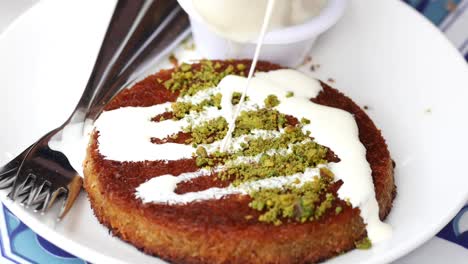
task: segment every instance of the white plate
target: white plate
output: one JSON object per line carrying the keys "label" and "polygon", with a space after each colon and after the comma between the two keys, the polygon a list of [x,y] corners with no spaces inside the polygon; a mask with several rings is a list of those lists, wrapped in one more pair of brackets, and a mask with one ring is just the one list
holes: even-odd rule
{"label": "white plate", "polygon": [[[322,65],[315,75],[325,80],[331,77],[337,81],[333,85],[342,90],[360,104],[369,106],[368,113],[382,130],[396,163],[396,179],[398,194],[388,221],[394,228],[393,238],[366,251],[356,250],[333,259],[328,263],[378,263],[391,261],[407,253],[430,238],[452,218],[468,197],[468,178],[466,174],[468,125],[465,120],[468,115],[468,70],[466,63],[446,39],[429,22],[397,0],[370,1],[366,0],[354,0],[338,25],[320,39],[312,53],[313,61]],[[63,121],[72,110],[85,85],[114,5],[114,1],[73,1],[51,0],[42,1],[15,22],[0,38],[0,120],[2,127],[0,134],[0,161],[7,161],[11,155],[15,155],[40,136]],[[4,199],[6,192],[1,190],[0,195],[8,207],[22,220],[36,232],[69,252],[94,263],[158,263],[157,259],[144,255],[131,246],[111,236],[95,219],[84,194],[80,196],[73,210],[63,222],[56,224],[50,216],[40,217]]]}

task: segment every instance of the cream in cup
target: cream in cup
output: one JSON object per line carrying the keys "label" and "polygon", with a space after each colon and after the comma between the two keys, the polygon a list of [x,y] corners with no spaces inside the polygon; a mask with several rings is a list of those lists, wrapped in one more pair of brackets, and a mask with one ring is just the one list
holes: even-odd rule
{"label": "cream in cup", "polygon": [[[209,59],[231,59],[252,58],[255,48],[256,40],[263,22],[265,10],[268,0],[178,0],[182,7],[189,14],[195,43],[203,56]],[[269,25],[269,31],[265,37],[260,58],[287,66],[296,66],[301,63],[315,42],[316,37],[335,24],[344,11],[347,0],[276,0],[272,16]]]}

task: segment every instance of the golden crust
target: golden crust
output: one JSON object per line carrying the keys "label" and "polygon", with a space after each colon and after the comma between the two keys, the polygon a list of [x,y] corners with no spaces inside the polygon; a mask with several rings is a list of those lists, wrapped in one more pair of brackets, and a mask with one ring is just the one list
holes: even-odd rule
{"label": "golden crust", "polygon": [[[84,167],[85,171],[84,187],[88,194],[94,213],[100,222],[111,230],[113,234],[132,244],[146,253],[154,255],[175,263],[310,263],[326,259],[354,248],[355,242],[366,236],[365,226],[357,208],[351,208],[343,201],[338,200],[334,206],[340,206],[344,208],[340,214],[329,213],[319,221],[307,222],[303,224],[295,223],[284,223],[280,227],[242,218],[248,213],[252,213],[247,206],[249,199],[244,196],[230,196],[221,200],[190,204],[173,208],[158,205],[144,204],[132,197],[135,187],[155,172],[140,170],[142,166],[154,167],[170,170],[176,168],[162,168],[155,164],[146,163],[138,164],[119,164],[109,161],[105,161],[98,151],[98,134],[95,133],[91,138]],[[380,209],[380,215],[382,219],[389,213],[395,193],[392,162],[385,143],[379,131],[365,113],[349,99],[334,89],[323,84],[324,90],[314,101],[346,110],[354,114],[361,134],[361,140],[368,151],[367,158],[372,167],[376,193]],[[120,166],[125,168],[122,173],[128,170],[136,170],[145,177],[136,181],[114,177]],[[261,70],[277,69],[277,66],[266,63],[259,63]],[[114,100],[114,108],[124,104],[121,97]],[[144,87],[149,78],[135,86]],[[168,73],[163,71],[158,77]],[[130,96],[128,91],[124,96]]]}
{"label": "golden crust", "polygon": [[323,221],[303,224],[291,224],[287,226],[275,226],[262,224],[241,229],[233,227],[221,229],[215,228],[201,228],[188,225],[182,226],[167,222],[162,224],[156,223],[139,212],[134,210],[123,209],[109,197],[101,192],[102,187],[97,179],[99,174],[94,169],[92,160],[87,159],[85,163],[85,173],[87,177],[85,184],[94,213],[101,223],[110,228],[113,234],[132,244],[146,253],[152,254],[175,263],[302,263],[315,262],[354,248],[354,242],[365,236],[365,226],[359,215],[359,210],[347,207],[341,214],[332,215]]}

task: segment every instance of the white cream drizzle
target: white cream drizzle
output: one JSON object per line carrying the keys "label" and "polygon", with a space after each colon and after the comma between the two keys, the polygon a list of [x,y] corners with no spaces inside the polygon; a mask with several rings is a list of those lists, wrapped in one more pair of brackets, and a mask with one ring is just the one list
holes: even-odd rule
{"label": "white cream drizzle", "polygon": [[[342,179],[344,183],[337,193],[341,199],[349,198],[351,203],[361,209],[361,215],[367,224],[368,235],[373,242],[381,241],[390,235],[391,227],[381,222],[378,216],[378,207],[375,195],[370,166],[366,159],[366,150],[359,139],[357,125],[352,115],[342,110],[313,103],[308,99],[316,97],[321,90],[319,82],[295,70],[284,69],[263,73],[258,73],[252,78],[249,99],[246,103],[247,108],[264,108],[264,99],[271,94],[277,95],[281,103],[275,108],[280,112],[300,119],[304,117],[312,121],[302,129],[310,131],[316,142],[332,149],[340,158],[341,162],[328,164],[337,179]],[[222,116],[234,109],[229,99],[234,91],[239,92],[246,84],[246,78],[238,76],[227,76],[219,83],[218,87],[201,91],[196,96],[202,97],[219,91],[223,97],[221,110],[211,108],[199,114],[176,121],[170,120],[159,122],[150,122],[151,118],[166,111],[170,104],[162,104],[149,107],[125,107],[103,113],[96,123],[96,128],[99,132],[99,150],[107,159],[121,161],[170,160],[178,160],[184,158],[190,158],[195,150],[192,146],[169,143],[158,145],[150,143],[150,137],[164,138],[179,131],[188,124],[198,124],[204,120]],[[174,204],[213,199],[232,194],[244,194],[259,184],[264,188],[275,188],[294,181],[291,175],[247,183],[239,187],[213,188],[204,191],[177,195],[174,191],[178,183],[207,174],[207,171],[200,170],[196,172],[178,175],[167,175],[155,177],[139,186],[136,191],[136,196],[144,202],[153,202]],[[233,139],[230,151],[238,148],[240,143],[245,141],[248,135]],[[276,136],[277,134],[258,130],[251,136]],[[209,152],[219,149],[219,141],[206,146]],[[292,91],[295,95],[289,98],[285,97],[288,91]],[[297,175],[303,182],[308,175]]]}
{"label": "white cream drizzle", "polygon": [[[137,188],[137,192],[136,196],[146,202],[166,203],[170,205],[190,203],[194,201],[215,199],[219,199],[226,195],[239,194],[246,195],[250,191],[258,190],[264,188],[281,188],[286,185],[293,185],[300,186],[308,181],[312,181],[314,177],[319,177],[319,168],[307,168],[304,173],[299,173],[287,176],[282,176],[264,179],[252,182],[242,184],[236,187],[230,186],[223,188],[214,187],[209,189],[197,192],[192,192],[181,194],[177,194],[173,191],[177,186],[177,184],[186,181],[205,175],[208,175],[212,172],[205,170],[200,170],[196,172],[188,173],[184,173],[177,176],[168,174],[153,178],[146,183],[141,185]],[[141,193],[151,193],[151,195],[141,196]]]}

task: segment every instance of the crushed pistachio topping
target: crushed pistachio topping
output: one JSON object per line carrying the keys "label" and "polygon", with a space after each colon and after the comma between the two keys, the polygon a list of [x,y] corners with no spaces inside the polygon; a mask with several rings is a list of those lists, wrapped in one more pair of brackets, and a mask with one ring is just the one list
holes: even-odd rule
{"label": "crushed pistachio topping", "polygon": [[[243,111],[236,122],[237,126],[234,132],[235,136],[249,134],[253,129],[278,130],[282,129],[280,135],[271,138],[255,137],[246,137],[246,141],[240,144],[240,148],[230,153],[218,151],[209,152],[203,147],[199,145],[195,154],[197,167],[210,168],[220,164],[226,165],[216,176],[221,180],[230,180],[233,186],[238,186],[243,183],[263,179],[281,176],[288,176],[299,173],[304,173],[307,168],[314,168],[321,164],[326,164],[327,148],[318,144],[312,140],[309,131],[304,131],[302,126],[310,122],[306,119],[302,119],[300,123],[295,126],[288,125],[285,116],[273,109],[262,108],[256,111]],[[300,181],[283,188],[263,189],[248,192],[252,199],[249,205],[252,209],[263,212],[259,217],[258,221],[277,225],[290,220],[302,222],[316,220],[322,216],[330,209],[335,214],[339,214],[344,209],[340,206],[332,208],[333,202],[337,197],[328,191],[334,177],[333,173],[325,168],[320,168],[320,176],[299,186]],[[193,129],[195,143],[207,143],[223,138],[227,130],[227,122],[222,118],[218,118]],[[259,157],[253,162],[236,163],[232,161],[244,156]],[[219,132],[221,136],[216,136]]]}
{"label": "crushed pistachio topping", "polygon": [[237,150],[230,153],[215,151],[208,156],[204,155],[196,155],[197,166],[209,168],[216,164],[223,164],[230,160],[232,160],[242,156],[255,156],[271,150],[287,149],[290,144],[295,144],[310,139],[310,132],[304,133],[300,127],[287,126],[284,130],[285,132],[277,137],[269,138],[256,137],[254,138],[247,138],[245,142],[240,143],[240,148]]}
{"label": "crushed pistachio topping", "polygon": [[[242,94],[243,93],[237,92],[233,92],[231,101],[232,105],[237,105],[240,101]],[[246,101],[250,100],[249,99],[249,97],[247,96],[243,99]]]}
{"label": "crushed pistachio topping", "polygon": [[266,109],[267,108],[272,108],[279,105],[280,103],[280,102],[277,96],[272,94],[273,95],[268,95],[266,99],[264,101]]}
{"label": "crushed pistachio topping", "polygon": [[[247,182],[282,176],[288,176],[303,173],[309,168],[313,168],[327,163],[326,157],[328,149],[315,142],[309,132],[303,128],[312,121],[302,117],[298,124],[290,125],[287,116],[275,109],[281,102],[276,94],[269,94],[264,101],[265,107],[259,109],[242,111],[235,121],[235,128],[232,137],[246,136],[238,147],[227,152],[223,152],[219,150],[209,150],[200,144],[209,144],[224,139],[228,130],[228,122],[223,116],[185,127],[182,132],[190,133],[191,137],[185,142],[197,148],[194,154],[197,166],[201,168],[208,168],[217,167],[217,179],[229,181],[234,186],[239,186]],[[251,199],[249,207],[261,213],[257,221],[278,225],[286,221],[294,221],[303,222],[317,220],[329,211],[333,214],[340,214],[344,209],[340,206],[334,207],[333,203],[336,199],[336,193],[332,192],[330,187],[334,180],[334,174],[324,167],[320,166],[320,175],[311,180],[304,182],[298,181],[280,188],[269,188],[247,191]],[[180,64],[172,73],[169,80],[157,80],[172,92],[177,92],[182,96],[192,96],[200,91],[214,87],[227,75],[234,74],[244,76],[247,66],[241,63],[226,65],[217,62],[202,60],[199,66],[195,66],[185,63]],[[194,112],[199,113],[210,107],[221,109],[221,92],[199,102],[179,101],[172,104],[172,118],[181,119]],[[257,137],[250,136],[253,130],[275,131],[272,137]],[[231,102],[233,106],[239,104],[241,97],[241,93],[233,92]],[[285,97],[289,98],[294,96],[294,92],[287,91]],[[367,240],[370,248],[370,240],[366,239],[358,248],[365,247]],[[254,218],[250,214],[245,216],[246,221]]]}
{"label": "crushed pistachio topping", "polygon": [[242,94],[239,92],[233,92],[231,101],[232,105],[237,105],[240,101]]}
{"label": "crushed pistachio topping", "polygon": [[365,237],[365,238],[359,241],[355,242],[355,245],[357,249],[366,250],[371,248],[372,247],[372,243],[370,239],[367,237]]}
{"label": "crushed pistachio topping", "polygon": [[184,132],[191,132],[191,139],[186,143],[192,143],[193,145],[204,144],[209,144],[215,141],[223,139],[226,134],[228,130],[228,124],[225,118],[221,117],[217,117],[219,118],[212,119],[205,122],[201,123],[202,124],[194,127],[189,126],[184,129]]}
{"label": "crushed pistachio topping", "polygon": [[190,102],[175,102],[171,104],[174,119],[181,119],[191,112],[200,112],[207,107],[216,107],[221,110],[221,104],[222,94],[218,93],[214,95],[211,95],[209,99],[206,99],[201,102],[197,104],[194,104]]}
{"label": "crushed pistachio topping", "polygon": [[287,121],[285,115],[276,110],[263,108],[256,111],[242,111],[236,120],[236,127],[233,133],[234,137],[250,133],[253,129],[273,130],[277,131],[278,130],[285,127]]}
{"label": "crushed pistachio topping", "polygon": [[173,71],[169,80],[163,82],[163,85],[168,89],[174,92],[179,91],[181,95],[193,95],[199,91],[209,88],[216,87],[219,82],[226,76],[230,74],[234,74],[243,75],[238,72],[239,66],[237,66],[237,70],[232,64],[224,68],[219,62],[214,62],[206,60],[202,60],[199,67],[194,68],[191,64],[183,63]]}
{"label": "crushed pistachio topping", "polygon": [[293,145],[291,149],[291,152],[284,155],[281,153],[275,153],[271,155],[265,153],[261,154],[259,161],[255,163],[241,163],[236,165],[230,166],[218,174],[219,179],[234,179],[233,184],[238,185],[243,182],[281,176],[286,176],[304,172],[307,168],[316,167],[317,165],[326,163],[325,157],[327,152],[326,148],[312,141],[310,141],[303,144]]}
{"label": "crushed pistachio topping", "polygon": [[[196,165],[199,167],[210,168],[215,165],[217,164],[221,164],[226,162],[230,159],[230,155],[226,152],[216,151],[205,156],[206,155],[200,155],[198,154],[198,150],[197,148],[196,158]],[[203,148],[204,150],[204,147],[200,146],[198,148]]]}
{"label": "crushed pistachio topping", "polygon": [[[282,133],[276,137],[268,138],[258,137],[246,138],[245,142],[240,144],[240,148],[230,153],[218,151],[208,153],[205,147],[198,146],[195,154],[197,167],[210,168],[220,164],[229,164],[216,174],[219,180],[230,180],[233,186],[238,186],[243,183],[263,179],[281,176],[288,176],[304,172],[309,168],[315,168],[321,164],[326,164],[327,148],[318,144],[312,140],[309,132],[302,129],[308,120],[302,119],[300,124],[293,126],[288,125],[285,116],[272,109],[263,108],[256,111],[243,111],[236,122],[237,126],[234,132],[235,136],[248,134],[254,129],[277,130],[282,129]],[[278,225],[286,221],[297,221],[301,222],[317,220],[321,217],[330,209],[335,214],[341,213],[343,209],[339,206],[333,209],[333,203],[336,198],[329,190],[330,185],[333,181],[334,176],[332,172],[325,168],[320,168],[320,177],[316,176],[314,180],[298,185],[301,181],[283,188],[263,189],[248,192],[252,199],[249,205],[252,209],[263,212],[259,217],[257,221]],[[211,143],[224,137],[228,128],[228,124],[224,118],[220,117],[208,121],[198,126],[189,128],[192,134],[192,144]],[[242,156],[259,157],[253,162],[237,163],[233,161]]]}
{"label": "crushed pistachio topping", "polygon": [[303,124],[308,125],[306,124],[310,124],[310,120],[306,118],[301,118],[300,122]]}
{"label": "crushed pistachio topping", "polygon": [[[258,109],[260,110],[244,111],[241,113],[236,120],[236,128],[233,133],[234,136],[238,136],[248,134],[254,129],[273,130],[277,131],[278,130],[285,127],[287,121],[284,114],[280,114],[277,110],[267,109]],[[192,137],[187,143],[198,144],[209,144],[214,142],[214,141],[223,139],[227,132],[228,128],[228,123],[224,117],[219,117],[202,123],[196,126],[189,126],[183,129],[186,132],[191,133]],[[174,103],[173,108],[174,112],[177,117],[182,117],[194,109],[198,109],[198,106],[187,103]]]}
{"label": "crushed pistachio topping", "polygon": [[335,208],[335,212],[337,215],[341,213],[343,209],[341,206],[339,206]]}
{"label": "crushed pistachio topping", "polygon": [[239,71],[244,71],[246,69],[246,65],[244,64],[237,64],[236,67]]}
{"label": "crushed pistachio topping", "polygon": [[272,223],[279,226],[283,221],[282,219],[292,219],[303,223],[307,221],[317,220],[326,213],[328,209],[332,208],[332,202],[336,199],[334,195],[328,192],[329,187],[333,181],[333,176],[329,177],[316,177],[311,181],[309,181],[298,187],[291,185],[281,189],[263,189],[251,192],[252,201],[248,205],[253,209],[264,212],[258,219],[260,222]]}
{"label": "crushed pistachio topping", "polygon": [[286,148],[291,144],[298,143],[305,140],[309,138],[310,132],[304,133],[301,127],[288,126],[284,129],[284,133],[277,137],[269,139],[260,137],[256,138],[248,139],[244,142],[240,144],[241,149],[238,152],[234,153],[235,155],[250,156],[254,156],[265,152],[269,150],[276,150]]}

